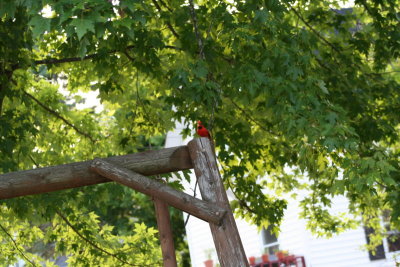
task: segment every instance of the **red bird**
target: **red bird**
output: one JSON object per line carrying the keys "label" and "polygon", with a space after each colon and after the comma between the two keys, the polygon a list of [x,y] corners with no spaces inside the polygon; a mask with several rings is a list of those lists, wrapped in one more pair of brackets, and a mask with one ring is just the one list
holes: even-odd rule
{"label": "red bird", "polygon": [[197,121],[197,131],[196,129],[197,134],[201,137],[206,137],[211,138],[211,136],[209,132],[203,125],[201,121]]}

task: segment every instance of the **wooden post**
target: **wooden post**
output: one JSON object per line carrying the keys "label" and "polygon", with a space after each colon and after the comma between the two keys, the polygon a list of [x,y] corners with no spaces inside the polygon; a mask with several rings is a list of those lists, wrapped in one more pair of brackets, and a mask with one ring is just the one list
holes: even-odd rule
{"label": "wooden post", "polygon": [[95,159],[91,165],[91,169],[103,176],[122,184],[134,189],[140,192],[159,199],[167,203],[172,206],[191,214],[208,222],[218,224],[226,213],[226,210],[220,207],[194,197],[180,191],[176,190],[169,186],[124,168],[100,159]]}
{"label": "wooden post", "polygon": [[172,231],[170,219],[170,215],[168,209],[168,205],[164,202],[159,199],[155,198],[153,200],[154,202],[157,222],[161,246],[163,258],[163,267],[176,267],[177,265]]}
{"label": "wooden post", "polygon": [[188,146],[190,155],[193,163],[195,172],[199,185],[200,190],[203,200],[213,203],[226,209],[227,213],[222,220],[220,225],[210,224],[210,226],[214,241],[219,260],[222,267],[236,267],[249,266],[237,228],[222,181],[217,165],[216,160],[210,140],[207,138],[198,138],[189,142]]}

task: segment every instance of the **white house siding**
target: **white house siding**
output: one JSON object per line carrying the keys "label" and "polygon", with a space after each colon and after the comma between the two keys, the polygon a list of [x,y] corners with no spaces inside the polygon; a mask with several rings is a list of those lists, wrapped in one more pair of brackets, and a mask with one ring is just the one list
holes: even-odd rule
{"label": "white house siding", "polygon": [[[309,242],[309,236],[305,229],[306,225],[305,221],[298,218],[299,209],[296,201],[292,200],[288,202],[288,207],[286,211],[280,227],[281,231],[278,238],[280,249],[289,251],[289,253],[297,255],[309,255],[309,249],[310,251]],[[306,257],[307,263],[309,261]]]}
{"label": "white house siding", "polygon": [[[305,221],[298,217],[299,209],[297,200],[290,199],[281,227],[281,232],[278,238],[280,249],[287,250],[291,253],[305,256],[307,267],[394,267],[395,263],[387,253],[385,260],[370,261],[367,252],[362,250],[361,247],[366,241],[363,228],[360,228],[343,233],[330,239],[316,238],[307,230]],[[206,259],[206,251],[210,249],[214,249],[213,258],[215,262],[217,258],[214,245],[208,223],[191,216],[186,227],[187,239],[189,247],[191,260],[193,267],[203,267]],[[239,231],[244,247],[247,256],[261,256],[263,248],[260,234],[255,227],[250,225],[242,220],[236,220]],[[175,131],[168,133],[165,147],[185,145],[190,140],[182,140],[180,133],[183,125],[179,125]],[[346,211],[347,203],[346,198],[336,198],[333,203],[331,211],[340,212]],[[193,194],[194,183],[195,179],[192,173],[192,184],[184,184],[187,193]],[[197,191],[197,198],[201,194]],[[188,214],[184,214],[185,218]]]}
{"label": "white house siding", "polygon": [[368,254],[366,251],[362,251],[360,247],[365,241],[364,231],[360,228],[355,230],[347,231],[331,239],[313,238],[310,242],[310,263],[314,266],[318,267],[319,266],[340,266],[344,267],[349,266],[377,266],[369,260]]}
{"label": "white house siding", "polygon": [[[203,262],[207,259],[206,256],[206,250],[211,250],[215,251],[215,249],[210,229],[207,223],[191,216],[186,227],[187,239],[189,247],[191,261],[193,266],[204,266]],[[215,261],[216,257],[214,252],[212,256]]]}
{"label": "white house siding", "polygon": [[236,221],[239,232],[243,245],[247,257],[254,256],[259,256],[261,255],[263,251],[262,246],[262,242],[260,234],[258,230],[257,231],[257,227],[249,225],[246,221],[238,219],[236,219]]}
{"label": "white house siding", "polygon": [[[217,256],[214,244],[208,223],[207,223],[196,218],[190,217],[189,221],[186,228],[187,234],[187,241],[188,241],[192,266],[197,267],[204,267],[204,262],[207,258],[205,252],[210,249],[212,249],[213,253],[212,257],[215,263],[217,260]],[[242,240],[246,255],[250,256],[253,255],[261,255],[261,249],[260,236],[254,226],[250,226],[249,224],[242,220],[236,220],[240,235]]]}
{"label": "white house siding", "polygon": [[[318,267],[368,267],[395,266],[393,261],[389,258],[385,260],[370,261],[367,251],[361,248],[366,242],[364,230],[360,227],[354,230],[350,230],[328,239],[315,237],[307,230],[305,221],[298,217],[299,210],[298,201],[291,199],[288,203],[288,208],[286,211],[281,227],[281,232],[278,238],[281,249],[286,250],[293,254],[305,256],[307,266]],[[347,208],[348,202],[344,197],[338,197],[333,200],[333,204],[331,210],[333,212],[345,212]]]}

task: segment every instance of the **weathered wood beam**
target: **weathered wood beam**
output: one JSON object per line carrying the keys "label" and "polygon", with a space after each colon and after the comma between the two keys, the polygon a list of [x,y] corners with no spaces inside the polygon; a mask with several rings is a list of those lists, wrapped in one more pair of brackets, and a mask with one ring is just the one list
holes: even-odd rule
{"label": "weathered wood beam", "polygon": [[160,240],[161,247],[163,258],[163,267],[177,267],[177,263],[176,259],[174,243],[169,211],[168,206],[165,202],[157,198],[153,198],[156,214],[157,223]]}
{"label": "weathered wood beam", "polygon": [[100,159],[95,159],[91,165],[91,169],[103,176],[134,189],[135,190],[159,199],[174,207],[193,215],[201,219],[214,224],[219,224],[226,212],[225,209],[211,203],[198,199],[183,192],[174,189],[167,185],[146,177],[140,174],[119,166]]}
{"label": "weathered wood beam", "polygon": [[[0,199],[14,198],[20,196],[36,194],[102,183],[111,182],[108,179],[90,171],[89,168],[92,161],[79,162],[55,166],[24,171],[14,172],[0,175]],[[121,156],[106,158],[105,160],[111,163],[116,163],[124,167],[135,171],[144,175],[152,175],[171,172],[193,168],[186,146],[176,147]]]}
{"label": "weathered wood beam", "polygon": [[210,140],[207,138],[198,138],[189,142],[188,146],[190,155],[192,159],[196,176],[198,181],[202,199],[208,202],[224,208],[228,211],[222,220],[220,225],[210,224],[211,231],[221,267],[236,267],[249,266],[240,237],[238,231],[220,175],[216,160]]}

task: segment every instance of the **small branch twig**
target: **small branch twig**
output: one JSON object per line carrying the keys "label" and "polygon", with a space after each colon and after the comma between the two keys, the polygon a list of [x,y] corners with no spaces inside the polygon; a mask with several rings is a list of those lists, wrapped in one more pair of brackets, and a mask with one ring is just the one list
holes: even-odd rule
{"label": "small branch twig", "polygon": [[318,31],[313,28],[310,23],[306,21],[296,9],[291,6],[289,6],[290,10],[308,27],[316,36],[329,46],[336,52],[341,54],[341,51],[335,46],[321,35]]}
{"label": "small branch twig", "polygon": [[[136,94],[137,102],[142,106],[143,110],[143,115],[148,122],[149,124],[153,121],[152,120],[149,114],[150,114],[147,110],[144,102],[142,101],[139,90],[140,85],[139,78],[139,73],[137,69],[136,76]],[[152,149],[150,139],[149,141],[149,148]]]}
{"label": "small branch twig", "polygon": [[[179,35],[173,27],[170,22],[166,22],[167,27],[168,27],[174,36],[178,39],[180,37]],[[153,3],[159,12],[162,12],[162,10],[160,6],[157,2],[156,0],[152,0]],[[165,3],[160,0],[160,1],[164,7],[165,6],[171,13],[173,11],[168,7],[165,5]]]}
{"label": "small branch twig", "polygon": [[29,157],[36,167],[37,168],[41,167],[40,166],[29,153]]}
{"label": "small branch twig", "polygon": [[134,58],[130,56],[127,50],[124,52],[124,53],[127,58],[132,62],[136,61],[135,60]]}
{"label": "small branch twig", "polygon": [[362,0],[360,1],[362,6],[364,6],[364,7],[369,15],[372,17],[374,17],[374,14],[373,13],[365,1],[366,0]]}
{"label": "small branch twig", "polygon": [[228,177],[228,179],[227,179],[228,187],[232,189],[231,190],[234,196],[239,202],[240,206],[245,209],[251,213],[256,213],[256,211],[251,208],[250,207],[245,201],[238,197],[238,196],[233,188],[231,183]]}
{"label": "small branch twig", "polygon": [[[196,194],[196,192],[198,184],[198,180],[196,179],[194,190],[193,197],[196,197],[197,192]],[[187,224],[191,215],[189,213],[184,223],[184,227],[186,227]]]}
{"label": "small branch twig", "polygon": [[93,143],[94,143],[97,141],[93,139],[93,137],[79,129],[74,125],[62,116],[58,112],[51,109],[30,94],[26,92],[23,93],[35,102],[41,107],[45,110],[47,111],[55,117],[61,120],[66,124],[72,128],[78,133],[83,136],[87,138]]}
{"label": "small branch twig", "polygon": [[255,119],[249,114],[248,115],[247,111],[242,108],[235,102],[229,97],[227,97],[233,105],[241,111],[243,115],[258,126],[263,130],[268,133],[274,136],[279,137],[279,135],[272,132]]}
{"label": "small branch twig", "polygon": [[392,71],[383,72],[379,73],[375,73],[371,72],[372,73],[368,73],[366,74],[373,75],[379,75],[377,76],[384,75],[394,73],[400,73],[400,70],[394,70]]}
{"label": "small branch twig", "polygon": [[13,238],[11,234],[9,233],[8,232],[3,225],[0,224],[0,227],[3,232],[7,235],[12,242],[14,246],[18,251],[23,258],[33,266],[39,266],[37,265],[25,255],[23,251],[19,248],[17,243],[16,242]]}
{"label": "small branch twig", "polygon": [[165,2],[163,0],[159,0],[159,1],[163,7],[164,6],[167,10],[168,9],[169,12],[173,12],[171,8],[167,6]]}

